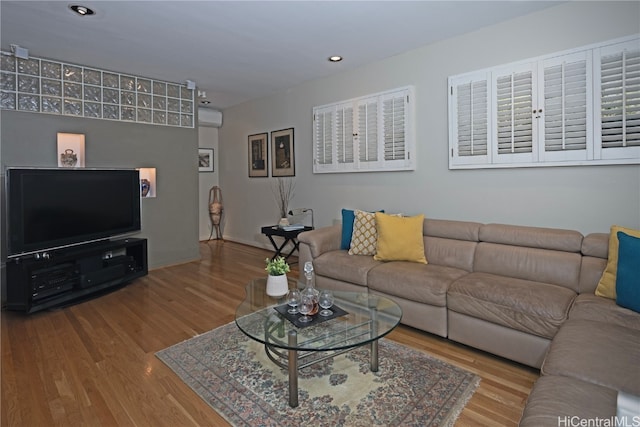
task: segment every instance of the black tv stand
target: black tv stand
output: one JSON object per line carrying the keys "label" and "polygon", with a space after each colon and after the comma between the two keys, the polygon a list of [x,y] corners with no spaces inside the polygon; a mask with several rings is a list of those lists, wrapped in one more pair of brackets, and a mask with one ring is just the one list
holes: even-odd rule
{"label": "black tv stand", "polygon": [[7,309],[23,311],[30,313],[46,309],[59,307],[100,295],[108,291],[116,289],[137,278],[148,274],[147,255],[147,240],[140,238],[129,238],[110,241],[103,241],[37,253],[7,260],[6,268],[7,274]]}

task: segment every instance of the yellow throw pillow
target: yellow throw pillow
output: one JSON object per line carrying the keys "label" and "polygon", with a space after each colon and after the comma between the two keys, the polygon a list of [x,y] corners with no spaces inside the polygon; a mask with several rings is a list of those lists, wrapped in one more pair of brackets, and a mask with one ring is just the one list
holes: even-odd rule
{"label": "yellow throw pillow", "polygon": [[615,225],[611,227],[608,252],[608,262],[596,289],[595,294],[599,296],[616,300],[616,283],[618,259],[618,250],[619,244],[617,234],[619,230],[631,236],[640,238],[640,230],[635,230]]}
{"label": "yellow throw pillow", "polygon": [[359,210],[355,210],[355,216],[352,235],[349,252],[350,255],[375,255],[376,251],[377,237],[376,223],[375,214]]}
{"label": "yellow throw pillow", "polygon": [[407,261],[427,264],[424,250],[423,229],[424,215],[420,215],[411,217],[400,217],[377,212],[375,215],[378,235],[376,252],[374,259],[382,261]]}

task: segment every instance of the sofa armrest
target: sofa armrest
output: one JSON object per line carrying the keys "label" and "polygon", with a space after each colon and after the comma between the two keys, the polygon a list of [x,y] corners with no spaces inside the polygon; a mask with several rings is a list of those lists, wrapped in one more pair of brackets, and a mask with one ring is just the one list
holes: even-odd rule
{"label": "sofa armrest", "polygon": [[326,252],[340,249],[341,241],[341,225],[335,225],[321,228],[301,233],[298,236],[298,241],[302,244],[308,245],[313,258],[316,258]]}

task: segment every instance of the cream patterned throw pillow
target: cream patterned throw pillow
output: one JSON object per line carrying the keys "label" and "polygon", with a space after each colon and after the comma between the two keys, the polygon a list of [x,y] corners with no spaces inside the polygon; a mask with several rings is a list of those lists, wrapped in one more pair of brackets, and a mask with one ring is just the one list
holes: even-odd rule
{"label": "cream patterned throw pillow", "polygon": [[350,255],[367,255],[371,256],[376,254],[377,240],[377,234],[375,214],[358,210],[355,210],[355,216],[352,237],[349,252]]}

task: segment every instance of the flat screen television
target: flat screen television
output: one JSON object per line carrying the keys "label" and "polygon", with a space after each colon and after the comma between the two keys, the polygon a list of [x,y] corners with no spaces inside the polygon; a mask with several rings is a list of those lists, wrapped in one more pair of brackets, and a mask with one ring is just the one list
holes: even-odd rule
{"label": "flat screen television", "polygon": [[8,168],[6,172],[7,236],[7,252],[9,258],[31,253],[101,240],[135,232],[141,230],[140,184],[139,171],[131,169],[68,169]]}

